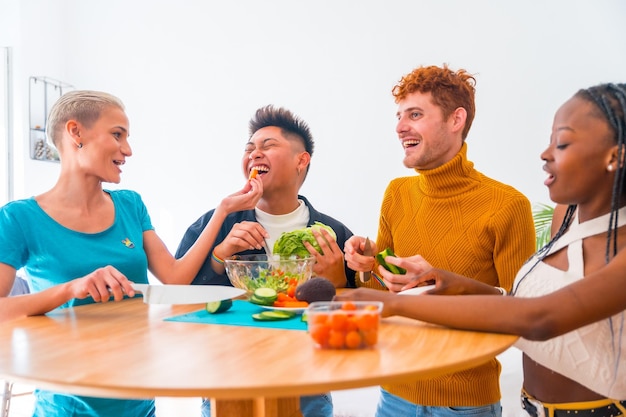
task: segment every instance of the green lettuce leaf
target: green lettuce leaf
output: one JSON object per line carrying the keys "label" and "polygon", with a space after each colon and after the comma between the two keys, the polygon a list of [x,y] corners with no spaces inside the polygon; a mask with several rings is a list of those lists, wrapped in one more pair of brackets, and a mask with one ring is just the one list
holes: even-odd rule
{"label": "green lettuce leaf", "polygon": [[274,244],[273,253],[282,257],[288,257],[294,255],[300,257],[309,257],[310,255],[303,242],[309,242],[317,251],[321,253],[321,248],[313,235],[312,231],[315,230],[319,232],[323,228],[327,230],[334,240],[336,240],[336,234],[331,227],[320,222],[315,222],[312,226],[288,232],[282,233]]}

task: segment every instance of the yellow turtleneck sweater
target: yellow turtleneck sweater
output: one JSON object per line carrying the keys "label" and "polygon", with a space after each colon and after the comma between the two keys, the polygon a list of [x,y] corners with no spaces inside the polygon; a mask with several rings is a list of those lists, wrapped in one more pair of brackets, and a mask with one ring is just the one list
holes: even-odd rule
{"label": "yellow turtleneck sweater", "polygon": [[[379,251],[389,246],[399,256],[403,257],[420,254],[434,267],[445,269],[510,291],[517,271],[535,250],[535,235],[531,207],[527,198],[515,189],[485,176],[473,168],[473,163],[467,160],[467,145],[465,142],[458,154],[450,162],[431,170],[416,170],[419,175],[394,179],[387,188],[382,204],[377,241]],[[389,392],[419,405],[436,406],[480,406],[500,401],[499,377],[501,366],[495,358],[485,364],[468,370],[416,382],[382,386]],[[359,285],[382,289],[375,279],[364,284],[357,280]]]}

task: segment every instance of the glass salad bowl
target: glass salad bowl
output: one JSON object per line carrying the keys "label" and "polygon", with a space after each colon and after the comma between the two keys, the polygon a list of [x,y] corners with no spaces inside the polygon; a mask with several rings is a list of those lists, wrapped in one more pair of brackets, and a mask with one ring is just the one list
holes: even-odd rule
{"label": "glass salad bowl", "polygon": [[293,290],[298,286],[310,279],[313,274],[314,257],[283,257],[261,254],[256,255],[235,255],[225,259],[225,269],[230,282],[234,287],[246,290],[248,298],[259,288],[272,288],[278,293],[286,293]]}

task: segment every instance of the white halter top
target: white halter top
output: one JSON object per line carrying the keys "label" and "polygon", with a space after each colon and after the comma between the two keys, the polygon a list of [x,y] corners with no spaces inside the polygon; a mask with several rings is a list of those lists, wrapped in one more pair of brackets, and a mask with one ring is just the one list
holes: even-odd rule
{"label": "white halter top", "polygon": [[[602,320],[546,341],[541,342],[519,339],[515,346],[536,362],[587,387],[591,390],[608,398],[620,400],[626,399],[626,333],[624,311],[608,319]],[[527,272],[538,262],[536,256],[525,264],[518,273],[514,284],[515,296],[522,297],[536,297],[556,291],[584,277],[584,265],[582,245],[583,239],[607,231],[609,224],[610,213],[583,223],[578,223],[578,212],[567,232],[549,249],[548,255],[553,253],[567,246],[568,270],[562,271],[542,262],[538,263],[531,272]],[[618,215],[618,227],[626,226],[626,208],[621,208]],[[626,288],[620,288],[619,291],[626,291]]]}

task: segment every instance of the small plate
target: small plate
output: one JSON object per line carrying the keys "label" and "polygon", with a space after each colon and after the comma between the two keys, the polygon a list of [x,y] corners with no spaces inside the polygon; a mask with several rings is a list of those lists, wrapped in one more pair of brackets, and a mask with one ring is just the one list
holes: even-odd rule
{"label": "small plate", "polygon": [[267,310],[284,311],[293,312],[291,313],[299,314],[303,314],[306,309],[306,307],[297,308],[281,307],[258,305],[260,307]]}
{"label": "small plate", "polygon": [[408,289],[397,294],[400,295],[416,295],[421,294],[424,292],[435,288],[435,285],[428,285],[424,286],[420,286]]}

